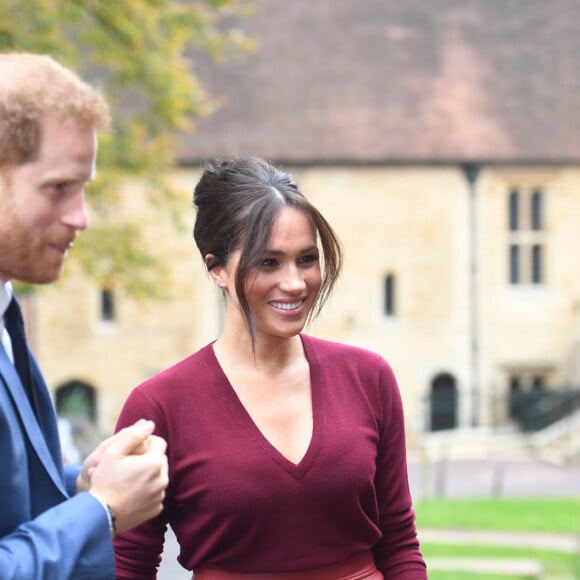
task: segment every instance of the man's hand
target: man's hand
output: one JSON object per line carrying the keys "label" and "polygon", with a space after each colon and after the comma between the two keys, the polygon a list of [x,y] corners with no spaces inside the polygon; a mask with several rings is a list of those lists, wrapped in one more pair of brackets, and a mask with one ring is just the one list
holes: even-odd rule
{"label": "man's hand", "polygon": [[89,490],[91,483],[91,478],[92,474],[108,447],[115,439],[119,437],[121,432],[128,430],[134,430],[134,436],[142,438],[142,444],[134,449],[133,453],[141,453],[146,449],[147,443],[147,437],[153,433],[155,427],[153,422],[141,419],[131,426],[124,429],[115,435],[101,442],[99,446],[86,458],[82,466],[82,469],[76,481],[76,493]]}
{"label": "man's hand", "polygon": [[121,532],[132,528],[154,517],[160,513],[168,481],[168,470],[165,440],[153,435],[154,422],[141,420],[133,425],[124,429],[105,441],[87,458],[77,481],[77,491],[88,491],[110,506],[115,515],[117,531]]}

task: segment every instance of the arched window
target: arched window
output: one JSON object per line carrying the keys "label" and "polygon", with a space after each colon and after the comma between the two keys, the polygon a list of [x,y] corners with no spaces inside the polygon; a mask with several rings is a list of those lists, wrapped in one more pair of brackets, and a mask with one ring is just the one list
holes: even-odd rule
{"label": "arched window", "polygon": [[84,417],[94,422],[96,418],[96,398],[95,389],[91,386],[81,381],[74,380],[63,384],[57,388],[55,395],[55,403],[57,414],[61,417]]}
{"label": "arched window", "polygon": [[455,378],[451,375],[447,373],[441,373],[434,378],[431,385],[430,410],[431,408],[431,431],[450,429],[457,427],[457,390]]}

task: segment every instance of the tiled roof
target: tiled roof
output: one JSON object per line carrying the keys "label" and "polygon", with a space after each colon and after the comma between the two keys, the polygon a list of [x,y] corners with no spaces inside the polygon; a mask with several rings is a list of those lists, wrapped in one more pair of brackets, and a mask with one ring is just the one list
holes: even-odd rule
{"label": "tiled roof", "polygon": [[185,164],[216,155],[258,154],[277,161],[303,163],[459,162],[472,160],[491,162],[580,162],[580,2],[576,0],[255,0],[256,11],[240,25],[261,44],[259,51],[240,60],[217,64],[197,60],[199,76],[210,92],[221,101],[221,108],[212,116],[198,121],[197,130],[184,138],[181,158]]}

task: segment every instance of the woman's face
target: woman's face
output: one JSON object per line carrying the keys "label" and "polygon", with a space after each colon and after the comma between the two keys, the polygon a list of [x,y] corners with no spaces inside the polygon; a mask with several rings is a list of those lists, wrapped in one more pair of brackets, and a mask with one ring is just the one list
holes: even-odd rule
{"label": "woman's face", "polygon": [[[304,212],[286,205],[278,215],[272,226],[261,265],[248,276],[245,289],[249,306],[255,321],[257,339],[269,337],[287,338],[296,335],[303,329],[320,289],[322,282],[316,233],[308,217]],[[224,277],[220,284],[225,289],[229,308],[233,306],[239,312],[240,308],[235,291],[235,278],[240,258],[240,250],[236,250],[231,255],[227,265],[219,274]]]}

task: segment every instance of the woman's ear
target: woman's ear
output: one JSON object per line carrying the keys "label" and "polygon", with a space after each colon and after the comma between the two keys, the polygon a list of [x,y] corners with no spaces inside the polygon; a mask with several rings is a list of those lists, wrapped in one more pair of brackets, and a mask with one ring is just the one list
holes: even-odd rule
{"label": "woman's ear", "polygon": [[216,285],[224,290],[227,282],[227,275],[224,266],[218,262],[213,254],[207,254],[205,257],[205,261],[209,274]]}
{"label": "woman's ear", "polygon": [[207,270],[210,271],[216,266],[217,262],[214,254],[208,253],[205,257],[204,259]]}

